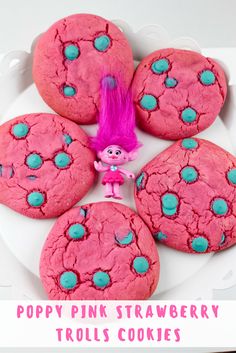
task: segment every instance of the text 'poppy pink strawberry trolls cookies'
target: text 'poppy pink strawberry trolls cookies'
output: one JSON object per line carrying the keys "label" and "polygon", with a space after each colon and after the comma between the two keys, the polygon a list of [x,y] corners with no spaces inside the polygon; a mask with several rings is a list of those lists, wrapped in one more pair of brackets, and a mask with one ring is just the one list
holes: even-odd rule
{"label": "text 'poppy pink strawberry trolls cookies'", "polygon": [[138,123],[141,128],[149,133],[161,138],[173,140],[192,136],[207,128],[212,124],[219,113],[224,103],[227,90],[225,75],[221,67],[213,60],[193,51],[176,49],[161,49],[151,54],[142,60],[136,71],[133,82],[134,101],[136,107]]}
{"label": "text 'poppy pink strawberry trolls cookies'", "polygon": [[124,78],[124,83],[127,89],[132,81],[134,69],[132,50],[127,40],[118,27],[109,21],[98,16],[87,14],[76,14],[60,20],[50,27],[39,39],[34,52],[33,71],[34,80],[41,96],[50,107],[59,114],[81,124],[88,124],[95,123],[100,104],[100,82],[105,72],[112,77],[118,73]]}
{"label": "text 'poppy pink strawberry trolls cookies'", "polygon": [[48,218],[58,216],[70,208],[84,196],[93,184],[95,177],[93,165],[95,156],[89,148],[89,144],[88,137],[78,125],[57,115],[41,113],[43,114],[32,114],[21,116],[7,122],[0,127],[0,202],[20,213],[33,218]]}
{"label": "text 'poppy pink strawberry trolls cookies'", "polygon": [[149,298],[156,288],[159,277],[159,259],[155,242],[148,228],[138,215],[129,208],[123,205],[111,202],[101,202],[73,208],[58,219],[51,231],[44,245],[41,256],[40,265],[40,273],[43,285],[50,299],[61,300],[140,300]]}
{"label": "text 'poppy pink strawberry trolls cookies'", "polygon": [[154,237],[168,246],[190,253],[202,253],[222,250],[236,244],[236,158],[224,150],[214,144],[204,140],[188,138],[177,142],[156,157],[142,169],[136,180],[135,193],[136,206],[140,215],[152,231]]}

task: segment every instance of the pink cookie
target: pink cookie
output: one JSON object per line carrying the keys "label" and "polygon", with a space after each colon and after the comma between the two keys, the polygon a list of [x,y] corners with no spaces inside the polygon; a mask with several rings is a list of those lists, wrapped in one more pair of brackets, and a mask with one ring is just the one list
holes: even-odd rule
{"label": "pink cookie", "polygon": [[69,209],[85,195],[93,183],[95,178],[93,163],[95,157],[89,148],[89,143],[88,138],[81,128],[74,123],[56,115],[43,113],[41,114],[31,114],[18,117],[0,126],[0,202],[15,210],[27,216],[35,218],[48,218],[57,216]]}
{"label": "pink cookie", "polygon": [[61,115],[81,124],[90,124],[96,122],[96,116],[98,112],[100,97],[100,82],[102,76],[107,75],[112,77],[118,75],[124,79],[124,85],[129,86],[133,76],[134,68],[132,52],[130,45],[124,35],[116,25],[98,16],[87,14],[76,14],[60,20],[50,27],[40,38],[35,48],[33,67],[33,77],[40,94],[47,104],[55,111]]}
{"label": "pink cookie", "polygon": [[156,288],[159,276],[159,259],[155,243],[149,230],[139,216],[126,206],[111,202],[100,202],[72,209],[59,218],[52,229],[44,245],[41,256],[40,265],[40,272],[42,281],[49,298],[55,300],[141,300],[149,298]]}
{"label": "pink cookie", "polygon": [[193,253],[201,253],[222,250],[236,244],[236,158],[216,145],[204,140],[188,138],[177,142],[156,157],[143,168],[136,180],[135,197],[137,208],[140,215],[150,228],[154,236],[164,244],[182,251]]}
{"label": "pink cookie", "polygon": [[186,137],[192,136],[207,128],[212,124],[222,108],[225,98],[227,89],[225,77],[223,70],[214,60],[205,57],[198,53],[192,51],[176,49],[162,49],[151,54],[144,59],[137,68],[133,82],[133,89],[138,121],[141,128],[149,133],[161,138],[173,140]]}

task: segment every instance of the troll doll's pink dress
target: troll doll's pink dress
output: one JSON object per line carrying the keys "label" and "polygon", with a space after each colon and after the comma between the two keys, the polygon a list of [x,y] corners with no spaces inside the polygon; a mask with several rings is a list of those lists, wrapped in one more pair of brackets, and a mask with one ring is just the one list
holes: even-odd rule
{"label": "troll doll's pink dress", "polygon": [[113,166],[113,164],[108,171],[105,174],[103,178],[102,183],[104,185],[108,183],[112,183],[111,184],[115,183],[119,183],[119,185],[122,185],[124,183],[124,179],[122,175],[117,166]]}

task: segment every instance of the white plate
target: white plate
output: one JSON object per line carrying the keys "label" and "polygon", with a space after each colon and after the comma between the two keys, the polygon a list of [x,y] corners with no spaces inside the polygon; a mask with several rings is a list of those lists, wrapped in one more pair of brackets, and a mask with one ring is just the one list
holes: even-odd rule
{"label": "white plate", "polygon": [[[37,112],[53,112],[43,102],[32,82],[31,74],[32,54],[21,52],[15,52],[7,55],[0,66],[1,75],[0,84],[3,89],[0,92],[0,105],[1,123],[22,114]],[[19,261],[32,273],[38,276],[40,253],[45,240],[55,220],[34,220],[21,215],[0,204],[0,232],[6,245]],[[187,282],[204,267],[205,269],[215,256],[211,254],[193,255],[183,253],[158,244],[161,263],[161,275],[157,293],[162,295],[163,300],[177,286]],[[139,59],[150,52],[161,47],[174,46],[198,50],[196,43],[190,39],[179,39],[171,42],[164,30],[154,26],[150,26],[136,33],[132,32],[126,24],[119,22],[119,26],[123,27],[133,46],[135,58]],[[157,139],[138,130],[139,139],[144,145],[137,160],[128,165],[129,169],[137,173],[144,164],[171,144],[171,142]],[[217,118],[214,124],[198,136],[209,140],[233,153],[233,151],[228,132],[221,119]],[[79,204],[104,200],[103,195],[103,188],[99,181],[86,197]],[[127,182],[123,187],[124,198],[121,202],[135,209],[133,199],[133,189],[132,182]],[[87,126],[83,128],[90,134],[95,134],[96,126]],[[221,252],[220,256],[222,265],[226,263],[227,252]],[[205,284],[201,288],[201,277],[198,286],[198,291],[204,293],[206,288]],[[222,277],[228,270],[228,266],[223,272]],[[183,297],[187,295],[186,290],[182,293]]]}

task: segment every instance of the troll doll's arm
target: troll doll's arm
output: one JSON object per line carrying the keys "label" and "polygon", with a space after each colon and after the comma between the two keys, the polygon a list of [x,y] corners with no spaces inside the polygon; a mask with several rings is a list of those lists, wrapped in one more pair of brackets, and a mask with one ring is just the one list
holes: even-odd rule
{"label": "troll doll's arm", "polygon": [[97,162],[98,161],[94,161],[94,165],[95,169],[99,172],[105,172],[109,170],[109,167],[105,166],[102,165],[101,161]]}
{"label": "troll doll's arm", "polygon": [[118,170],[128,178],[135,179],[135,174],[129,171],[122,168]]}

